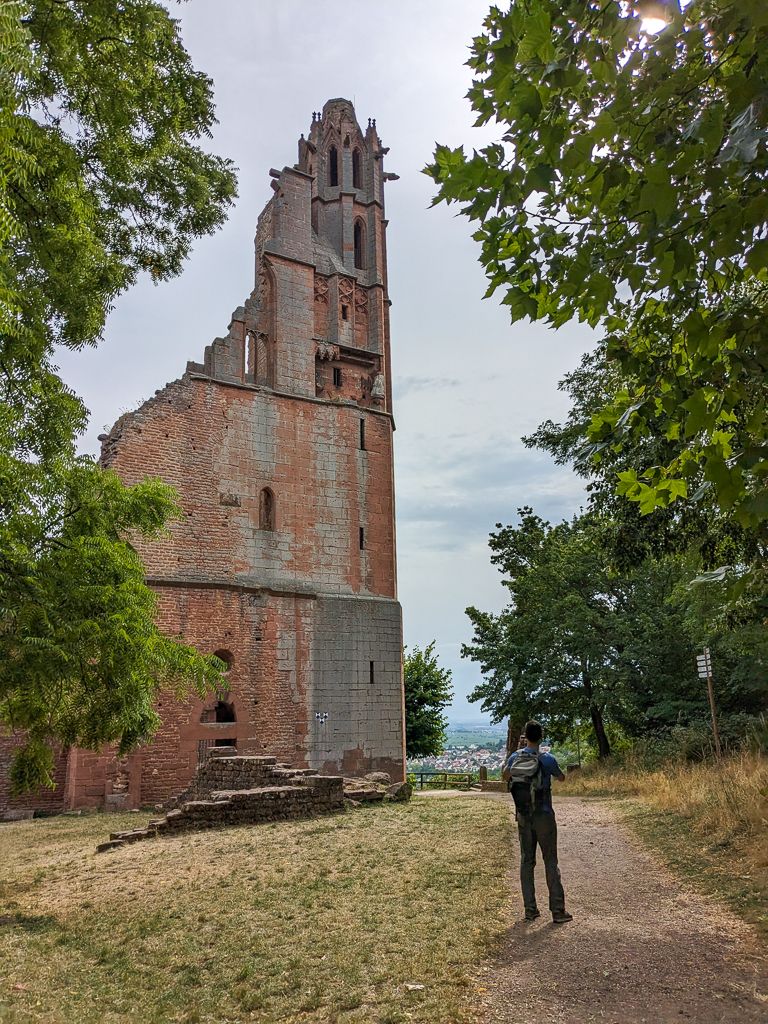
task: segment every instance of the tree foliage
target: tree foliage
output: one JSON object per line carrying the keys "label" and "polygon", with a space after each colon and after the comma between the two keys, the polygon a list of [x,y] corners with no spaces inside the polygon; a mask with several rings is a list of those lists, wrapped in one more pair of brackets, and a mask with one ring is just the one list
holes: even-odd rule
{"label": "tree foliage", "polygon": [[698,564],[683,555],[648,556],[631,568],[621,569],[613,562],[609,524],[592,514],[550,526],[529,508],[522,508],[518,526],[499,526],[490,538],[491,562],[498,566],[510,595],[510,604],[498,615],[467,608],[475,632],[471,643],[463,646],[462,655],[479,663],[484,678],[470,696],[497,720],[507,717],[519,724],[532,717],[543,719],[551,735],[563,740],[582,722],[590,722],[600,757],[610,754],[610,726],[618,726],[625,735],[639,736],[706,718],[707,695],[694,670],[694,655],[704,643],[712,646],[718,678],[718,692],[722,711],[759,713],[768,697],[768,644],[754,635],[754,624],[736,632],[724,624],[716,593],[693,590],[688,586]]}
{"label": "tree foliage", "polygon": [[[766,284],[768,280],[768,8],[762,0],[696,0],[653,5],[639,0],[513,0],[508,9],[492,8],[472,49],[470,99],[480,125],[496,120],[504,131],[501,140],[472,155],[439,145],[429,171],[440,187],[435,201],[457,202],[478,225],[475,235],[489,280],[488,295],[500,287],[514,321],[527,316],[558,327],[575,317],[605,331],[608,359],[619,367],[619,385],[592,414],[588,430],[592,458],[652,436],[669,443],[640,464],[617,470],[617,489],[646,513],[682,500],[709,500],[738,525],[753,532],[764,554],[768,505],[768,424]],[[644,18],[662,12],[667,24],[656,32]]]}
{"label": "tree foliage", "polygon": [[219,227],[236,192],[232,164],[200,148],[214,122],[211,81],[193,67],[168,10],[153,0],[0,0],[0,727],[23,730],[28,740],[15,763],[14,778],[18,788],[51,783],[52,747],[74,743],[92,747],[114,740],[124,749],[149,736],[157,721],[150,707],[159,684],[214,685],[219,676],[217,662],[160,635],[152,624],[153,596],[143,583],[141,566],[126,538],[126,530],[154,535],[177,513],[172,492],[158,481],[127,488],[89,459],[75,456],[75,438],[88,418],[81,401],[62,382],[52,361],[55,345],[76,349],[99,342],[114,299],[146,270],[157,282],[178,274],[194,239]]}
{"label": "tree foliage", "polygon": [[437,755],[443,751],[448,723],[442,711],[451,702],[453,691],[451,680],[451,671],[440,666],[434,650],[434,641],[422,650],[417,646],[409,653],[406,648],[404,656],[406,751],[408,757]]}

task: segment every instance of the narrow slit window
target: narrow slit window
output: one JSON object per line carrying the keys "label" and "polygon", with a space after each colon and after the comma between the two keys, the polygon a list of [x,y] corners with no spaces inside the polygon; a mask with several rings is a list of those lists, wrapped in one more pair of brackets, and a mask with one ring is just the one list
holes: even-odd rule
{"label": "narrow slit window", "polygon": [[346,304],[342,304],[341,308],[342,318],[343,322],[348,320],[348,307]]}
{"label": "narrow slit window", "polygon": [[365,532],[364,527],[361,526],[359,529],[359,545],[361,551],[365,548]]}
{"label": "narrow slit window", "polygon": [[337,367],[333,367],[333,381],[334,387],[341,387],[342,381],[342,373],[341,368]]}
{"label": "narrow slit window", "polygon": [[369,661],[369,682],[372,686],[375,681],[375,666],[374,661]]}
{"label": "narrow slit window", "polygon": [[360,420],[359,446],[361,450],[366,450],[365,437],[365,420],[360,418]]}
{"label": "narrow slit window", "polygon": [[269,488],[265,488],[260,492],[259,505],[259,526],[260,530],[271,531],[275,530],[275,504],[273,492]]}
{"label": "narrow slit window", "polygon": [[365,269],[364,246],[364,230],[362,222],[357,220],[354,225],[353,235],[354,247],[354,265],[356,269]]}
{"label": "narrow slit window", "polygon": [[329,185],[332,187],[338,186],[338,153],[336,147],[332,145],[328,152],[329,174]]}
{"label": "narrow slit window", "polygon": [[352,156],[353,187],[357,189],[362,189],[361,159],[360,149],[354,149]]}

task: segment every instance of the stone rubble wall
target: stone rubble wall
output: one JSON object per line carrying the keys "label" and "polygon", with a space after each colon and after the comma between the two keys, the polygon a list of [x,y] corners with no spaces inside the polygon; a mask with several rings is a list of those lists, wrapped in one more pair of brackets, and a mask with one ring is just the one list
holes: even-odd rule
{"label": "stone rubble wall", "polygon": [[103,852],[162,834],[173,834],[185,831],[297,819],[344,810],[343,778],[333,776],[319,776],[311,769],[295,769],[268,756],[222,756],[212,755],[199,767],[193,782],[183,794],[172,802],[175,806],[162,818],[150,821],[146,828],[111,834],[110,840],[97,846],[97,852]]}

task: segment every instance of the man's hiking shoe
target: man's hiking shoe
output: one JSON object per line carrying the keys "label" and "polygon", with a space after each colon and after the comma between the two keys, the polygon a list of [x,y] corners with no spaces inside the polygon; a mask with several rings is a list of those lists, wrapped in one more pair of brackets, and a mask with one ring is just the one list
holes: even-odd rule
{"label": "man's hiking shoe", "polygon": [[569,922],[573,920],[573,915],[565,911],[561,911],[559,912],[554,912],[552,916],[553,923],[560,924]]}
{"label": "man's hiking shoe", "polygon": [[540,910],[525,910],[525,921],[533,921],[537,919],[540,915]]}

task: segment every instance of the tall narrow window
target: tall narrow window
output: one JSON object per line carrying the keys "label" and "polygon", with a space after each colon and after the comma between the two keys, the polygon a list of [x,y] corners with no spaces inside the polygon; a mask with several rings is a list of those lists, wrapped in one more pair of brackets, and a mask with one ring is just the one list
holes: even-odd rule
{"label": "tall narrow window", "polygon": [[275,527],[274,505],[275,505],[273,492],[269,488],[265,488],[260,492],[259,503],[259,529],[267,531],[273,531]]}
{"label": "tall narrow window", "polygon": [[361,418],[360,421],[360,427],[359,446],[361,450],[366,450],[365,439],[365,420]]}
{"label": "tall narrow window", "polygon": [[341,387],[342,381],[342,373],[341,368],[337,367],[333,367],[333,381],[334,387]]}
{"label": "tall narrow window", "polygon": [[353,187],[357,189],[362,189],[361,159],[360,149],[354,148],[352,157]]}
{"label": "tall narrow window", "polygon": [[369,682],[372,686],[375,681],[375,666],[374,661],[370,661],[369,666]]}
{"label": "tall narrow window", "polygon": [[365,532],[364,527],[360,526],[359,529],[359,546],[362,551],[365,547]]}
{"label": "tall narrow window", "polygon": [[338,186],[339,182],[338,177],[338,153],[336,147],[332,145],[328,152],[329,184],[331,187]]}
{"label": "tall narrow window", "polygon": [[365,234],[363,225],[360,220],[356,220],[354,226],[353,232],[354,246],[354,266],[358,269],[365,269],[365,255],[364,251],[365,247]]}

